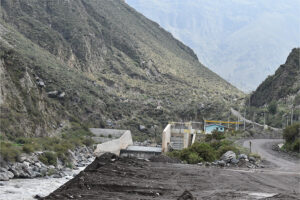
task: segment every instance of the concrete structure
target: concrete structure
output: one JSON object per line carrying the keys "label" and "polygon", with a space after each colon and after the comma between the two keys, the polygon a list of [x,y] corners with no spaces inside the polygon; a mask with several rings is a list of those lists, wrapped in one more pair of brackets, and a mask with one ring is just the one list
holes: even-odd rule
{"label": "concrete structure", "polygon": [[176,150],[180,150],[184,148],[186,148],[194,143],[196,138],[196,134],[198,134],[202,133],[203,126],[202,123],[198,122],[170,122],[165,128],[162,134],[162,152],[168,152],[171,148]]}
{"label": "concrete structure", "polygon": [[96,136],[92,138],[97,142],[104,142],[102,143],[97,145],[97,147],[94,153],[95,156],[99,156],[103,154],[104,153],[109,152],[113,153],[117,155],[120,155],[120,150],[122,149],[126,149],[128,146],[133,144],[131,133],[129,130],[125,130],[105,129],[91,128],[90,131]]}
{"label": "concrete structure", "polygon": [[162,151],[162,149],[158,147],[138,146],[129,146],[125,149],[121,149],[120,154],[121,157],[132,157],[144,159],[148,159],[156,155],[160,155]]}
{"label": "concrete structure", "polygon": [[206,125],[205,128],[205,134],[212,134],[213,131],[224,132],[225,130],[225,126],[217,124],[209,124],[211,125]]}

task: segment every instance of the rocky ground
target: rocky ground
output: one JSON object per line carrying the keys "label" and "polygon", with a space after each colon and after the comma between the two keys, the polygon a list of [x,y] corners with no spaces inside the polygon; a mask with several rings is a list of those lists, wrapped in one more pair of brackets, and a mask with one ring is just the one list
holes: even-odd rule
{"label": "rocky ground", "polygon": [[73,179],[68,182],[44,199],[226,199],[300,199],[299,186],[299,181],[300,177],[299,173],[274,173],[270,170],[262,169],[236,168],[229,168],[194,165],[174,163],[152,162],[134,159],[124,158],[120,158],[112,154],[104,154],[103,156],[96,158],[94,162]]}
{"label": "rocky ground", "polygon": [[[0,169],[0,181],[7,181],[13,178],[31,178],[44,177],[59,178],[67,176],[73,176],[72,169],[68,168],[59,160],[57,160],[57,166],[50,165],[46,165],[38,159],[39,155],[44,152],[36,152],[30,155],[28,154],[24,154],[20,157],[19,162],[12,163],[10,162],[6,162],[2,161]],[[70,156],[69,155],[71,165],[76,169],[79,167],[84,167],[90,163],[94,160],[93,153],[93,149],[86,147],[81,147],[69,152]]]}

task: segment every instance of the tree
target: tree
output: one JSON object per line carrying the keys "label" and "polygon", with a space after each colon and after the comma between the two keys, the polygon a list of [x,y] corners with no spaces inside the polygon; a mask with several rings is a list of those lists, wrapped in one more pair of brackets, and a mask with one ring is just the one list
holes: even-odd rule
{"label": "tree", "polygon": [[274,116],[277,112],[277,105],[276,101],[272,101],[268,106],[268,109],[269,113],[273,114]]}

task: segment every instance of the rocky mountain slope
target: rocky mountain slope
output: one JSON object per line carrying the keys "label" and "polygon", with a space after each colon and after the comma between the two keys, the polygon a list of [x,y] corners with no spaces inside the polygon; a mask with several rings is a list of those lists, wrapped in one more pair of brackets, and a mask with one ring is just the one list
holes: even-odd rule
{"label": "rocky mountain slope", "polygon": [[245,0],[241,1],[231,0],[224,1],[220,0],[209,1],[205,0],[165,0],[161,1],[157,0],[126,0],[127,3],[147,17],[157,22],[164,28],[193,49],[204,64],[230,82],[236,86],[246,91],[251,91],[256,89],[257,87],[268,75],[273,74],[278,66],[283,63],[291,48],[299,45],[300,26],[299,17],[299,12],[300,2],[296,0],[279,0],[275,1],[269,0]]}
{"label": "rocky mountain slope", "polygon": [[217,110],[219,116],[230,102],[237,99],[244,94],[201,64],[192,50],[177,40],[169,33],[131,8],[123,0],[92,0],[88,1],[78,0],[67,1],[29,0],[2,0],[0,12],[0,70],[1,82],[0,103],[1,133],[8,138],[13,138],[19,136],[42,136],[58,134],[62,129],[69,126],[70,122],[75,122],[94,127],[126,128],[131,129],[134,134],[145,137],[162,128],[168,120],[191,119],[201,119],[203,115],[211,114]]}
{"label": "rocky mountain slope", "polygon": [[269,103],[272,101],[277,101],[281,99],[285,99],[288,100],[290,96],[295,102],[295,104],[300,105],[300,48],[294,48],[288,57],[285,63],[278,68],[274,75],[270,76],[263,82],[260,85],[257,89],[251,96],[251,105],[257,106],[261,106]]}

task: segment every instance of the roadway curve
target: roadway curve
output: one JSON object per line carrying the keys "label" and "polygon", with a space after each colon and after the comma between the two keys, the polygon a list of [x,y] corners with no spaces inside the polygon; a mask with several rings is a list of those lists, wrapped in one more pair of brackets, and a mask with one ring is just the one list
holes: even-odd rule
{"label": "roadway curve", "polygon": [[249,141],[251,141],[251,148],[253,153],[257,153],[264,159],[274,164],[276,169],[276,170],[288,172],[293,172],[300,173],[300,161],[295,159],[293,160],[290,159],[288,160],[279,155],[279,153],[271,149],[272,144],[277,143],[277,144],[282,143],[285,141],[281,139],[250,139],[252,140],[248,140],[244,141],[243,146],[247,148],[249,148]]}

